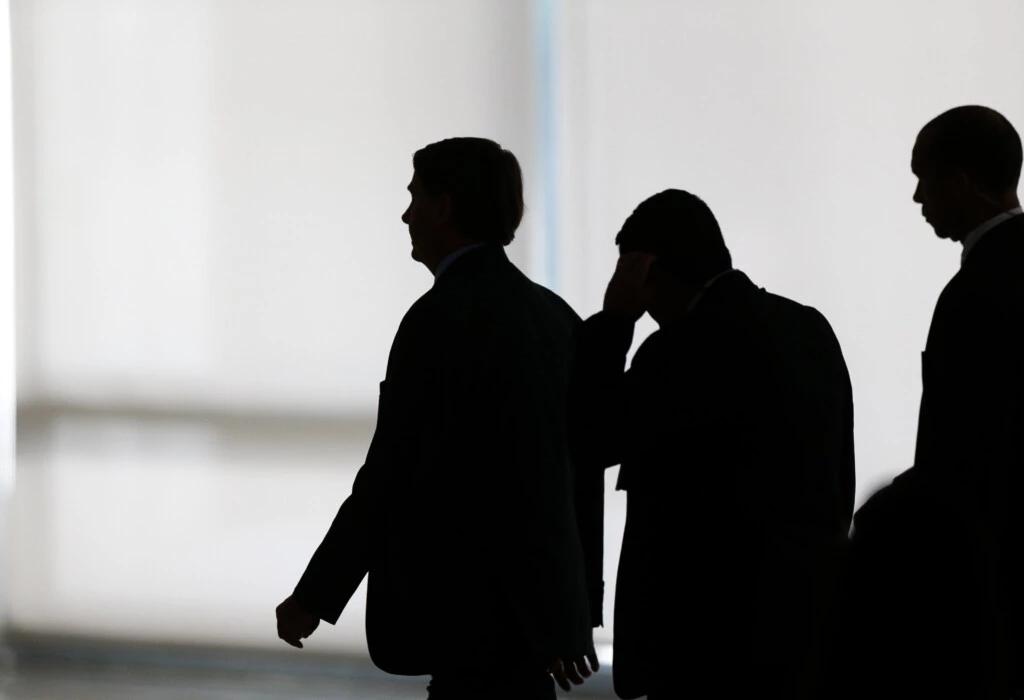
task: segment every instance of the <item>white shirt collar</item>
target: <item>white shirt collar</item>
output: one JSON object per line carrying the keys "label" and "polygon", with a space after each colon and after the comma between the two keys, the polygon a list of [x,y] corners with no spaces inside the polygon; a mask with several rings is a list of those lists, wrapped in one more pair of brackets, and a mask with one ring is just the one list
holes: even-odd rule
{"label": "white shirt collar", "polygon": [[988,232],[996,226],[1013,217],[1024,213],[1024,209],[1020,206],[998,215],[986,221],[971,231],[963,240],[963,249],[961,257],[961,265],[966,260],[967,256],[980,239]]}
{"label": "white shirt collar", "polygon": [[705,284],[703,287],[693,299],[687,307],[687,313],[693,310],[709,288],[717,281],[724,276],[736,270],[734,269],[728,269],[714,276],[709,280]]}
{"label": "white shirt collar", "polygon": [[482,242],[464,246],[451,253],[442,260],[434,272],[435,281],[442,273],[446,269],[460,256],[470,251],[488,245]]}

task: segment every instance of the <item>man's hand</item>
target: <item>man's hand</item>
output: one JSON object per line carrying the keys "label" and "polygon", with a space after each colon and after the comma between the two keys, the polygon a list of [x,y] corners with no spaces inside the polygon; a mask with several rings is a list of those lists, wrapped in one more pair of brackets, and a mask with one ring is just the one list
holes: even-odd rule
{"label": "man's hand", "polygon": [[603,310],[627,317],[634,321],[638,320],[646,311],[651,297],[651,290],[647,280],[651,265],[655,260],[654,256],[646,253],[634,252],[620,256],[616,269],[606,291]]}
{"label": "man's hand", "polygon": [[318,617],[307,612],[293,597],[291,595],[276,608],[277,626],[279,637],[289,644],[300,649],[304,647],[301,640],[310,636],[317,628],[320,621]]}
{"label": "man's hand", "polygon": [[548,671],[563,690],[567,692],[571,691],[572,685],[582,685],[584,680],[600,669],[596,653],[592,647],[585,656],[569,660],[565,662],[561,659],[556,659],[549,667]]}

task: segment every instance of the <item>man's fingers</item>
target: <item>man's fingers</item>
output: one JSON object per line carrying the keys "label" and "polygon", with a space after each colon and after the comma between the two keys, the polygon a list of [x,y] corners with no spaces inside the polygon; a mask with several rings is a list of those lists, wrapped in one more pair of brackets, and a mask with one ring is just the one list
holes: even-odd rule
{"label": "man's fingers", "polygon": [[563,690],[568,692],[571,691],[572,686],[565,672],[565,667],[563,663],[560,659],[557,659],[548,669],[556,682]]}
{"label": "man's fingers", "polygon": [[643,258],[638,261],[635,274],[636,274],[637,283],[642,284],[646,282],[649,275],[650,269],[655,260],[654,256],[650,255],[644,255]]}
{"label": "man's fingers", "polygon": [[630,277],[641,279],[645,278],[651,265],[655,260],[655,256],[647,253],[637,252],[621,255],[616,266],[623,269],[623,273],[628,273]]}
{"label": "man's fingers", "polygon": [[595,650],[592,650],[587,653],[586,657],[590,664],[591,668],[594,672],[598,671],[600,667],[598,658],[597,654]]}
{"label": "man's fingers", "polygon": [[300,649],[303,648],[302,642],[300,641],[303,635],[298,634],[298,632],[294,630],[283,630],[279,628],[279,638],[281,639],[290,645]]}
{"label": "man's fingers", "polygon": [[626,284],[633,287],[641,287],[646,283],[651,265],[655,260],[654,256],[643,253],[631,253],[620,257],[613,278],[618,280],[619,284]]}
{"label": "man's fingers", "polygon": [[640,251],[634,251],[620,255],[618,262],[619,265],[628,266],[626,265],[632,266],[642,264],[655,258],[654,255]]}
{"label": "man's fingers", "polygon": [[564,665],[565,674],[570,682],[576,685],[583,684],[584,680],[577,671],[576,664],[573,660],[571,660]]}
{"label": "man's fingers", "polygon": [[574,664],[577,674],[582,678],[580,680],[588,678],[592,675],[591,671],[588,667],[586,659],[583,657],[574,660]]}
{"label": "man's fingers", "polygon": [[315,630],[316,626],[314,625],[300,623],[294,620],[289,620],[285,621],[280,621],[278,625],[278,634],[280,639],[297,648],[303,648],[301,640],[310,636]]}

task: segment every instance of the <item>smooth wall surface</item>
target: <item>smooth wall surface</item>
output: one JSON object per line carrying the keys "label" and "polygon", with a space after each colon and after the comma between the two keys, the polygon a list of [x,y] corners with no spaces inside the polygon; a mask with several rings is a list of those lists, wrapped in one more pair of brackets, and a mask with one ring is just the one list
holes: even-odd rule
{"label": "smooth wall surface", "polygon": [[189,0],[104,0],[87,3],[48,0],[16,3],[14,16],[21,84],[16,96],[21,195],[20,396],[86,403],[113,403],[210,408],[364,412],[373,410],[392,335],[405,310],[432,283],[429,271],[411,261],[408,234],[402,222],[415,149],[451,135],[488,135],[522,155],[532,184],[530,51],[525,3],[470,0],[360,2]]}
{"label": "smooth wall surface", "polygon": [[[717,213],[737,264],[761,285],[819,308],[833,322],[855,382],[859,498],[912,463],[920,385],[920,356],[935,299],[959,263],[958,247],[935,239],[911,199],[910,153],[918,128],[942,110],[963,103],[990,104],[1023,129],[1024,7],[1015,1],[871,0],[853,5],[812,0],[744,1],[566,0],[534,3],[478,0],[229,1],[12,2],[15,79],[19,452],[9,570],[13,622],[28,630],[257,646],[274,646],[273,607],[290,589],[348,490],[371,435],[376,392],[392,337],[404,310],[431,282],[411,260],[401,221],[413,150],[452,133],[490,135],[520,155],[527,180],[529,214],[511,255],[539,279],[550,280],[583,316],[597,311],[616,258],[613,236],[637,202],[667,186],[691,189]],[[359,596],[334,630],[320,631],[311,646],[365,653]],[[608,619],[625,502],[608,473]]]}
{"label": "smooth wall surface", "polygon": [[[407,229],[401,224],[415,149],[451,135],[490,136],[520,155],[527,183],[535,183],[529,3],[482,1],[161,0],[27,1],[13,3],[18,204],[18,388],[21,445],[10,573],[13,623],[29,630],[255,645],[276,644],[272,609],[290,590],[346,493],[366,450],[391,339],[405,310],[432,283],[429,271],[411,260]],[[321,635],[327,648],[363,649],[361,598],[355,600],[338,633]],[[524,261],[535,217],[532,208],[509,255]]]}
{"label": "smooth wall surface", "polygon": [[962,104],[984,104],[999,110],[1024,131],[1024,48],[1018,39],[1024,29],[1024,4],[1008,0],[966,3],[941,0],[871,0],[855,3],[779,0],[769,3],[723,0],[714,3],[641,0],[624,3],[596,1],[562,3],[560,148],[562,153],[560,250],[565,296],[584,316],[598,309],[618,253],[612,241],[623,221],[643,198],[670,187],[690,190],[705,199],[719,220],[736,264],[761,286],[820,309],[831,322],[843,346],[855,386],[859,497],[912,464],[920,388],[920,358],[937,295],[960,264],[960,245],[936,239],[911,198],[917,182],[910,170],[911,151],[918,129],[944,110]]}

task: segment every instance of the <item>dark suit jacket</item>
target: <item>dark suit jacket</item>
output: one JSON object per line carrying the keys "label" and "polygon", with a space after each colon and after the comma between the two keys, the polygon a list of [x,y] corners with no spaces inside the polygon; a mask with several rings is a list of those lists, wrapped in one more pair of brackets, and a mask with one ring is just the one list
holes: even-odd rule
{"label": "dark suit jacket", "polygon": [[[1024,216],[1017,216],[988,231],[977,243],[938,299],[922,360],[923,389],[914,466],[873,497],[856,513],[851,585],[856,663],[880,670],[877,684],[863,675],[862,697],[878,697],[880,685],[892,689],[894,698],[908,692],[937,697],[1007,697],[1008,672],[1015,671],[1020,684],[1022,623],[1019,599],[1023,539],[1020,512],[1024,494],[1020,477],[1024,468]],[[1016,653],[1009,646],[1011,637],[1018,639]]]}
{"label": "dark suit jacket", "polygon": [[994,531],[1006,536],[1020,492],[1011,492],[1011,486],[1024,468],[1024,216],[1016,216],[991,230],[980,239],[938,299],[922,360],[923,389],[914,468],[934,474],[936,479],[957,483],[958,498]]}
{"label": "dark suit jacket", "polygon": [[601,311],[581,327],[571,405],[571,436],[581,464],[621,465],[619,487],[627,492],[627,516],[617,582],[614,637],[614,685],[620,697],[635,698],[670,680],[669,697],[687,690],[704,697],[802,697],[800,683],[811,685],[834,593],[852,510],[854,491],[853,415],[850,382],[838,342],[826,320],[817,311],[756,288],[742,272],[734,271],[717,280],[684,319],[651,335],[637,351],[629,371],[623,372],[634,325]]}
{"label": "dark suit jacket", "polygon": [[371,660],[385,672],[412,675],[486,668],[498,672],[533,670],[557,657],[585,653],[591,638],[591,626],[601,624],[601,568],[603,485],[599,474],[576,474],[569,459],[565,422],[565,399],[573,361],[572,334],[580,319],[558,296],[522,276],[498,246],[484,246],[457,258],[408,312],[397,331],[380,392],[377,427],[363,468],[294,593],[301,605],[333,624],[364,576],[369,572],[366,629]]}

